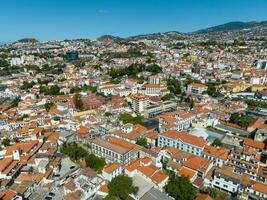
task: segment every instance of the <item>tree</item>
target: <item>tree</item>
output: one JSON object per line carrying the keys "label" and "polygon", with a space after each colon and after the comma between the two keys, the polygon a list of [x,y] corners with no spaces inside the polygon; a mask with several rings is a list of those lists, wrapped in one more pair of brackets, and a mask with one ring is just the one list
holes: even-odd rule
{"label": "tree", "polygon": [[165,191],[171,196],[175,198],[177,200],[183,199],[184,200],[194,200],[196,195],[196,190],[190,182],[189,179],[183,176],[179,177],[171,177],[168,183],[165,187]]}
{"label": "tree", "polygon": [[86,165],[91,168],[95,170],[96,172],[101,173],[103,168],[106,164],[105,159],[103,158],[99,158],[93,154],[91,154],[85,157]]}
{"label": "tree", "polygon": [[218,192],[216,188],[212,188],[208,187],[204,192],[206,194],[207,194],[214,199],[217,197]]}
{"label": "tree", "polygon": [[23,83],[20,88],[22,90],[24,90],[32,88],[35,84],[32,80],[32,82],[23,81]]}
{"label": "tree", "polygon": [[134,125],[139,124],[140,124],[143,119],[143,117],[139,115],[136,116],[138,117],[133,117],[131,114],[127,113],[122,113],[121,115],[120,113],[119,120],[123,121],[124,124],[129,123],[136,124]]}
{"label": "tree", "polygon": [[129,194],[136,194],[138,191],[138,187],[133,186],[133,182],[132,178],[122,175],[120,175],[116,177],[112,179],[112,180],[108,185],[109,192],[109,196],[121,199],[126,199]]}
{"label": "tree", "polygon": [[83,105],[82,98],[81,100],[81,95],[78,93],[76,93],[73,98],[73,101],[76,109],[82,109]]}
{"label": "tree", "polygon": [[10,142],[11,142],[9,138],[4,138],[2,142],[2,145],[6,146],[10,146]]}
{"label": "tree", "polygon": [[223,146],[223,144],[220,140],[216,138],[213,142],[212,145],[213,146]]}
{"label": "tree", "polygon": [[253,118],[246,116],[242,116],[238,113],[233,113],[232,115],[231,113],[230,122],[233,123],[234,123],[244,128],[247,128],[251,122],[252,122]]}
{"label": "tree", "polygon": [[181,94],[181,85],[180,81],[179,81],[175,79],[168,79],[167,82],[168,89],[169,89],[171,93],[176,94]]}
{"label": "tree", "polygon": [[170,99],[174,97],[175,96],[171,93],[169,94],[164,95],[161,99],[164,101],[170,100]]}
{"label": "tree", "polygon": [[136,144],[137,144],[146,148],[148,148],[147,139],[144,137],[140,137],[142,138],[138,138],[136,142]]}
{"label": "tree", "polygon": [[46,102],[44,105],[45,108],[47,112],[49,111],[54,104],[53,102]]}

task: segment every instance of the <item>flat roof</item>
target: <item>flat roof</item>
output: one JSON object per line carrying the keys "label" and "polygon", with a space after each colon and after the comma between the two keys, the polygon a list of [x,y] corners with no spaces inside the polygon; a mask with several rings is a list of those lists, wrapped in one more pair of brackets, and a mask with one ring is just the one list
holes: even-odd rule
{"label": "flat roof", "polygon": [[143,195],[140,199],[141,200],[172,200],[172,198],[171,198],[164,193],[159,190],[155,188],[151,188],[150,190]]}

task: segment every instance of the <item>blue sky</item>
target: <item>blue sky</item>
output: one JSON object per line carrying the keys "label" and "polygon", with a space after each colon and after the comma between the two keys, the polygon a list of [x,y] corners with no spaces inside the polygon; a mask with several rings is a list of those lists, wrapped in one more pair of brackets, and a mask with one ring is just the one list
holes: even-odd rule
{"label": "blue sky", "polygon": [[21,38],[28,37],[33,37],[41,40],[83,38],[95,38],[104,34],[110,34],[123,37],[140,34],[170,31],[174,30],[184,32],[188,32],[232,21],[258,21],[267,20],[267,0],[0,0],[0,41],[14,41]]}

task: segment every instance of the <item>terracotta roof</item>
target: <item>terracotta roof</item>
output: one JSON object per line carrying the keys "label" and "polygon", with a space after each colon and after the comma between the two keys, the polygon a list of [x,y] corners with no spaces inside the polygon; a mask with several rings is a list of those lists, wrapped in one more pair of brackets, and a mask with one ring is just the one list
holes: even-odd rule
{"label": "terracotta roof", "polygon": [[145,158],[140,158],[130,163],[126,168],[128,171],[132,171],[138,168],[143,164],[147,165],[151,163],[152,162],[151,158],[147,157],[143,157]]}
{"label": "terracotta roof", "polygon": [[16,192],[12,190],[8,189],[3,189],[5,190],[0,191],[0,199],[3,200],[9,200],[13,199],[16,195]]}
{"label": "terracotta roof", "polygon": [[183,141],[185,143],[200,147],[204,147],[207,143],[208,142],[204,139],[200,137],[195,136],[185,132],[177,131],[173,130],[169,130],[169,131],[164,132],[159,135],[173,139],[179,139]]}
{"label": "terracotta roof", "polygon": [[205,158],[204,158],[197,156],[191,156],[188,160],[183,163],[184,166],[193,170],[197,171],[206,172],[211,164],[212,164],[212,161]]}
{"label": "terracotta roof", "polygon": [[265,148],[265,144],[262,142],[253,140],[248,138],[244,138],[244,145],[254,148],[262,150]]}
{"label": "terracotta roof", "polygon": [[230,150],[226,148],[221,147],[217,147],[211,146],[206,145],[204,149],[204,152],[203,153],[208,155],[212,155],[211,156],[219,158],[223,160],[227,160],[228,156],[230,152]]}
{"label": "terracotta roof", "polygon": [[110,174],[111,173],[120,167],[121,166],[117,163],[111,163],[107,165],[106,165],[103,170],[104,172],[105,170],[105,172]]}
{"label": "terracotta roof", "polygon": [[154,140],[158,138],[158,134],[154,132],[149,132],[151,133],[147,133],[146,136],[148,138],[152,140]]}
{"label": "terracotta roof", "polygon": [[147,88],[160,88],[160,84],[145,84],[144,87]]}
{"label": "terracotta roof", "polygon": [[207,85],[206,84],[198,83],[191,83],[190,85],[194,87],[207,87]]}
{"label": "terracotta roof", "polygon": [[260,183],[257,182],[257,183],[252,184],[251,188],[254,190],[264,194],[267,195],[267,185]]}
{"label": "terracotta roof", "polygon": [[182,167],[177,173],[178,175],[187,177],[190,181],[193,177],[196,177],[194,176],[198,173],[196,171],[189,169],[185,167]]}
{"label": "terracotta roof", "polygon": [[94,143],[98,145],[111,150],[116,152],[120,154],[124,154],[132,150],[132,147],[131,147],[127,145],[128,146],[118,145],[118,144],[111,141],[103,140],[99,138],[96,138],[92,140],[92,143]]}
{"label": "terracotta roof", "polygon": [[169,178],[168,175],[166,175],[163,171],[159,171],[157,172],[151,177],[152,181],[158,184],[159,184]]}
{"label": "terracotta roof", "polygon": [[102,185],[99,189],[99,191],[104,193],[108,193],[109,191],[107,184]]}

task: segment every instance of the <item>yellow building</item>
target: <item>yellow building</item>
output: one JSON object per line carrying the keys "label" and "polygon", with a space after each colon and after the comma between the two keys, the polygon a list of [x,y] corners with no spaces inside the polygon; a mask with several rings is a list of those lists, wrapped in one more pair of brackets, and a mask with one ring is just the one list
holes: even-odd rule
{"label": "yellow building", "polygon": [[252,85],[251,88],[252,93],[253,92],[267,90],[267,86],[265,85]]}

